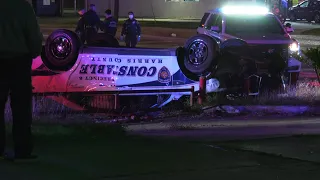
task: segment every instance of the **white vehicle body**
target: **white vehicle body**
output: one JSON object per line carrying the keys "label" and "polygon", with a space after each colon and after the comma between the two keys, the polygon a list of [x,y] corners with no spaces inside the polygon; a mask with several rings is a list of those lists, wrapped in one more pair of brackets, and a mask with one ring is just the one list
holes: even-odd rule
{"label": "white vehicle body", "polygon": [[[77,60],[73,67],[68,71],[58,72],[53,71],[46,67],[41,57],[35,58],[32,65],[33,75],[32,81],[35,93],[74,92],[84,92],[100,91],[104,92],[109,91],[147,90],[176,89],[187,89],[193,86],[195,91],[199,91],[199,82],[188,79],[180,69],[175,51],[175,49],[139,49],[117,48],[88,47],[81,49]],[[135,95],[139,96],[144,95],[167,94],[171,95],[171,99],[178,99],[184,95],[190,95],[191,92],[160,92],[154,93],[150,92],[142,93],[121,93],[120,96]],[[215,79],[207,79],[206,89],[207,93],[219,91],[219,82]]]}

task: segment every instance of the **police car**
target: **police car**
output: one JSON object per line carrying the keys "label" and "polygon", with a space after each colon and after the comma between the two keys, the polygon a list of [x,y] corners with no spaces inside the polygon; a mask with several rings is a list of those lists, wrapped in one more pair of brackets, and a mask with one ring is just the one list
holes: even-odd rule
{"label": "police car", "polygon": [[[274,36],[256,34],[251,39],[244,36],[239,39],[237,28],[233,29],[237,34],[231,33],[225,21],[226,16],[216,10],[206,13],[202,21],[203,25],[198,30],[199,34],[188,39],[183,47],[174,49],[130,48],[107,46],[109,47],[88,46],[82,44],[76,33],[68,30],[60,29],[53,32],[47,39],[41,55],[34,60],[32,67],[34,93],[74,92],[76,96],[60,96],[59,101],[68,105],[73,104],[84,106],[92,106],[92,101],[101,100],[101,95],[89,95],[85,92],[129,92],[120,94],[120,96],[156,96],[157,102],[151,107],[161,107],[170,102],[186,95],[190,95],[190,92],[170,92],[169,89],[186,89],[194,86],[195,91],[199,90],[199,77],[206,77],[206,89],[207,93],[243,88],[244,80],[248,75],[259,74],[254,71],[245,70],[247,60],[256,64],[261,60],[255,56],[244,57],[242,53],[246,50],[252,48],[259,49],[260,45],[263,50],[267,49],[270,55],[279,50],[286,55],[289,41],[293,43],[281,25],[276,23],[277,28]],[[289,57],[289,71],[300,71],[300,63],[297,61]],[[286,62],[287,58],[277,57],[272,61]],[[219,74],[227,74],[230,79],[222,78]],[[218,19],[217,24],[210,23],[213,18]],[[270,13],[262,17],[275,18]],[[278,69],[276,73],[281,73],[285,69]],[[84,105],[83,97],[89,97]],[[163,92],[152,92],[155,90],[163,90]],[[257,41],[254,37],[260,37]],[[264,63],[265,66],[272,63]],[[265,58],[266,62],[271,59]],[[138,91],[143,89],[143,93]],[[259,52],[255,49],[254,53]],[[105,99],[106,103],[110,101]],[[131,91],[137,93],[129,93]]]}
{"label": "police car", "polygon": [[278,18],[265,7],[257,5],[227,5],[221,8],[212,10],[205,13],[197,30],[197,33],[207,35],[215,39],[219,43],[223,42],[230,39],[239,38],[245,40],[248,44],[248,50],[250,54],[250,57],[263,58],[269,53],[280,53],[281,55],[287,63],[286,74],[289,81],[291,76],[293,75],[297,77],[301,69],[301,62],[293,57],[294,54],[300,54],[300,47],[299,42],[289,36],[293,31],[293,29],[289,23],[284,26]]}

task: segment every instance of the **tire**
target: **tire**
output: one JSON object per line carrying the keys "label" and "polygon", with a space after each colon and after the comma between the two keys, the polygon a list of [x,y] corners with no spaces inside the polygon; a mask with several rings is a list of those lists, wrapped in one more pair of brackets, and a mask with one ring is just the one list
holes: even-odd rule
{"label": "tire", "polygon": [[53,71],[67,71],[71,69],[74,65],[76,63],[81,45],[81,42],[77,34],[69,30],[59,29],[61,30],[57,30],[50,34],[46,41],[45,48],[45,56],[46,56],[43,60],[43,62],[47,67],[48,68]]}
{"label": "tire", "polygon": [[[183,58],[179,58],[180,59],[180,63],[179,64],[181,69],[183,69],[188,72],[189,76],[194,76],[191,78],[202,76],[206,76],[210,74],[217,63],[217,57],[219,53],[219,47],[217,41],[209,36],[200,34],[192,37],[188,39],[184,46],[184,53]],[[181,62],[182,60],[183,59],[183,63]],[[191,73],[192,75],[189,74]]]}

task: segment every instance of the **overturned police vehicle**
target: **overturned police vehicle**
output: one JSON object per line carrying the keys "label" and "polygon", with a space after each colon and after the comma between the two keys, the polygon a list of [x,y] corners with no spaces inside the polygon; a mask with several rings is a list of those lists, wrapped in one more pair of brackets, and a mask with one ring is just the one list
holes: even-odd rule
{"label": "overturned police vehicle", "polygon": [[[282,33],[282,41],[272,41],[276,44],[260,44],[248,43],[243,39],[220,33],[219,38],[211,33],[198,34],[188,39],[183,47],[175,49],[129,48],[120,47],[117,43],[108,43],[102,47],[98,44],[82,45],[76,33],[68,30],[60,29],[53,32],[47,39],[41,56],[35,58],[32,67],[34,93],[74,92],[72,94],[58,97],[54,96],[49,96],[74,109],[91,108],[113,109],[116,102],[111,96],[119,93],[120,97],[130,96],[141,97],[155,95],[155,102],[149,107],[161,107],[172,101],[186,95],[190,95],[191,91],[181,92],[173,91],[177,89],[186,89],[194,86],[195,91],[199,91],[199,77],[206,77],[206,93],[225,91],[250,95],[258,95],[261,90],[274,90],[292,83],[290,79],[290,74],[299,72],[301,68],[301,63],[290,56],[289,51],[290,45],[294,42],[286,31],[285,26],[279,26]],[[85,92],[101,92],[96,94]],[[136,99],[133,103],[139,103]],[[206,21],[210,14],[204,19]],[[111,41],[116,42],[116,38]]]}

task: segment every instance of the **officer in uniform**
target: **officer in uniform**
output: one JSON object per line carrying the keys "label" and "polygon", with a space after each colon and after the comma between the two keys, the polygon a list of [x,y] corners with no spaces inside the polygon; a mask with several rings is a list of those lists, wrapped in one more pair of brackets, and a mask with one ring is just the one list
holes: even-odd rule
{"label": "officer in uniform", "polygon": [[118,22],[117,21],[111,14],[111,10],[109,9],[105,11],[105,19],[102,24],[101,26],[101,30],[105,33],[110,35],[114,37],[115,37],[117,30],[117,26]]}
{"label": "officer in uniform", "polygon": [[[32,155],[33,147],[32,133],[31,129],[32,119],[32,86],[31,71],[33,59],[41,54],[43,37],[38,24],[37,19],[31,4],[24,0],[2,0],[0,9],[0,37],[1,41],[0,46],[0,60],[2,68],[0,72],[0,103],[1,107],[0,116],[0,157],[8,160],[23,159],[33,159],[37,156]],[[5,116],[4,118],[5,106],[10,92],[11,105],[13,120],[12,130],[14,146],[14,153],[10,154],[5,154],[5,142],[6,138],[5,127]]]}
{"label": "officer in uniform", "polygon": [[127,48],[128,47],[136,47],[137,42],[140,41],[141,29],[139,22],[134,18],[134,14],[133,12],[129,12],[128,14],[129,18],[124,22],[120,38],[121,42],[123,40],[123,36],[125,36],[125,40]]}
{"label": "officer in uniform", "polygon": [[83,16],[79,21],[76,30],[78,32],[84,33],[84,38],[87,43],[90,44],[91,39],[97,34],[100,27],[101,22],[99,17],[96,12],[96,8],[94,4],[90,4],[90,8],[87,12],[83,14]]}
{"label": "officer in uniform", "polygon": [[79,22],[82,21],[83,16],[85,13],[85,9],[81,9],[83,10],[78,11],[78,14],[80,17],[78,21],[78,22],[75,32],[77,33],[80,38],[81,42],[84,43],[85,41],[85,39],[84,28],[81,28],[81,24]]}

